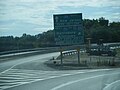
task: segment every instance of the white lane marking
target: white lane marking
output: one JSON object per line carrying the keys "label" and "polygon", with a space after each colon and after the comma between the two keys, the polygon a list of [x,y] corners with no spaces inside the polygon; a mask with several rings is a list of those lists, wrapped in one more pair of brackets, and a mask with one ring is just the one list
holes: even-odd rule
{"label": "white lane marking", "polygon": [[49,71],[44,71],[36,70],[38,71],[34,70],[36,71],[32,70],[25,70],[21,69],[23,70],[19,69],[21,70],[17,69],[12,69],[2,75],[0,76],[22,76],[22,75],[26,77],[27,76],[34,76],[32,75],[37,76],[38,75],[49,74],[47,75],[51,74],[49,75],[63,74],[69,74],[80,73],[89,72],[98,71],[109,70],[111,69],[106,69],[92,70],[82,70],[68,71],[51,71],[53,72]]}
{"label": "white lane marking", "polygon": [[[21,79],[23,80],[16,79],[18,80],[0,80],[1,83],[0,84],[2,84],[15,82],[23,82],[24,80],[24,82],[28,80],[24,79]],[[27,79],[30,80],[34,80],[32,79]],[[2,83],[2,82],[3,82],[4,83]]]}
{"label": "white lane marking", "polygon": [[1,75],[0,76],[5,76],[3,75],[8,76],[15,76],[19,75],[17,76],[22,75],[29,76],[34,75],[38,75],[41,74],[39,75],[43,74],[41,75],[46,74],[50,74],[45,72],[38,73],[40,72],[36,73],[31,73],[33,72],[29,73],[20,72],[22,73],[18,72],[19,73],[10,73],[12,72]]}
{"label": "white lane marking", "polygon": [[8,77],[6,76],[10,77],[14,77],[23,76],[23,77],[34,76],[32,75],[36,73],[31,74],[25,73],[8,73],[10,74],[6,74],[2,76],[0,76],[1,77]]}
{"label": "white lane marking", "polygon": [[[42,58],[39,59],[47,58],[53,56],[51,57],[56,56],[60,53],[58,52],[54,52],[56,53],[52,53],[48,54],[50,53],[41,55],[40,55]],[[22,62],[20,62],[12,66],[8,69],[3,71],[4,72],[0,72],[0,75],[8,71],[16,66],[24,63],[33,61],[33,59],[30,60]],[[46,57],[43,57],[44,55]],[[36,60],[38,60],[37,58]],[[34,59],[34,61],[35,61],[35,60]]]}
{"label": "white lane marking", "polygon": [[120,84],[120,80],[116,80],[118,81],[115,81],[109,84],[105,87],[104,88],[103,90],[110,90],[110,88],[114,85],[118,83]]}
{"label": "white lane marking", "polygon": [[0,83],[0,85],[4,85],[3,86],[7,85],[11,85],[20,84],[20,82],[15,83],[13,82],[11,83]]}
{"label": "white lane marking", "polygon": [[[41,71],[42,72],[41,70],[34,70],[22,69],[11,69],[10,73],[11,72],[22,72],[20,71],[24,72],[28,71],[26,72],[36,72],[34,73],[39,72]],[[47,71],[46,70],[46,72],[47,72]]]}
{"label": "white lane marking", "polygon": [[[11,88],[11,86],[16,86],[18,84],[19,85],[21,83],[15,83],[17,84],[12,84],[8,85],[7,88],[6,87],[6,86],[2,86],[0,87],[1,89],[0,90],[3,90],[9,88]],[[23,83],[26,84],[26,82]]]}
{"label": "white lane marking", "polygon": [[[92,70],[85,72],[78,72],[70,74],[63,74],[59,75],[59,72],[57,75],[51,76],[47,75],[46,77],[40,78],[40,77],[36,79],[30,79],[32,80],[27,82],[26,80],[26,82],[22,82],[19,84],[8,86],[7,86],[1,89],[3,90],[8,88],[12,88],[13,87],[18,86],[29,83],[40,81],[51,79],[56,78],[67,76],[74,75],[82,73],[86,73],[90,72],[101,71],[112,70],[110,69],[104,69],[100,70],[101,69],[97,70]],[[23,79],[25,79],[24,77]],[[28,78],[28,80],[29,80],[29,79]]]}
{"label": "white lane marking", "polygon": [[[51,72],[52,71],[40,71],[38,72],[37,70],[35,74],[35,71],[33,70],[22,70],[24,71],[17,69],[18,70],[14,69],[12,69],[7,72],[1,75],[0,76],[1,80],[0,81],[2,80],[4,84],[1,85],[4,85],[3,89],[4,89],[16,86],[16,85],[13,85],[13,82],[17,84],[18,85],[17,86],[28,83],[32,81],[39,80],[44,80],[39,78],[49,79],[45,77],[49,77],[54,78],[57,77],[55,76],[59,74],[55,71]],[[26,76],[23,76],[27,74],[26,73],[28,74],[29,72],[31,76],[24,77]],[[40,76],[36,76],[36,74],[38,75],[39,73]],[[18,73],[15,71],[20,71]],[[58,72],[61,73],[61,72],[62,71]],[[12,76],[10,75],[13,74]],[[63,75],[63,72],[62,73]],[[18,83],[19,82],[21,83]]]}
{"label": "white lane marking", "polygon": [[[111,75],[109,74],[101,74],[103,75],[99,75],[91,77],[86,78],[73,81],[68,82],[55,87],[50,90],[57,90],[61,88],[69,85],[75,83],[86,80],[95,78],[100,77],[107,75]],[[118,73],[111,73],[114,74],[119,74],[120,72]]]}
{"label": "white lane marking", "polygon": [[27,75],[40,74],[46,74],[51,72],[52,71],[47,71],[35,70],[30,70],[18,69],[12,69],[7,72],[3,74],[4,76],[4,74],[7,75],[7,74],[10,75],[14,75],[18,74],[19,76],[19,74],[23,75],[21,74]]}
{"label": "white lane marking", "polygon": [[6,79],[22,79],[22,77],[16,77],[4,76],[0,76],[0,80],[5,78]]}

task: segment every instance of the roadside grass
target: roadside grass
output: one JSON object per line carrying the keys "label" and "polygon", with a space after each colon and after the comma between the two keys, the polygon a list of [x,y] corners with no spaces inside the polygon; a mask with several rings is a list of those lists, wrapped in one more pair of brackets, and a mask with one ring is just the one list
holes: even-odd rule
{"label": "roadside grass", "polygon": [[[117,62],[118,64],[118,60],[120,56],[120,49],[117,49],[117,57],[116,58],[111,56],[94,56],[96,55],[89,56],[88,53],[83,52],[85,53],[80,53],[80,62],[82,65],[93,66],[110,66],[113,62],[113,60],[117,60]],[[63,57],[63,63],[67,63],[76,64],[78,63],[78,54],[77,53],[72,55],[67,55]],[[56,59],[60,60],[60,55],[59,58]]]}
{"label": "roadside grass", "polygon": [[53,60],[46,62],[46,66],[47,65],[53,68],[61,70],[70,70],[85,69],[91,69],[95,68],[93,69],[102,68],[110,68],[114,67],[115,68],[120,67],[120,49],[116,49],[117,53],[117,56],[116,57],[110,56],[97,56],[93,55],[91,56],[87,53],[86,52],[80,53],[80,63],[78,63],[78,54],[76,53],[71,55],[67,55],[63,56],[62,60],[63,62],[62,66],[61,64],[61,59],[59,55],[55,60]]}

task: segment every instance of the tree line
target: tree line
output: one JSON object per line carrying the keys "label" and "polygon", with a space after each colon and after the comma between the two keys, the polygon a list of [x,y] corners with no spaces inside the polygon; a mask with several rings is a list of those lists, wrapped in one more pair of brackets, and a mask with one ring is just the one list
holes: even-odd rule
{"label": "tree line", "polygon": [[91,38],[91,40],[93,43],[97,43],[99,39],[103,39],[104,44],[105,43],[120,42],[120,22],[113,22],[109,23],[109,20],[104,19],[106,18],[101,17],[101,18],[94,20],[95,19],[91,20],[87,19],[83,20],[83,25],[84,23],[83,27],[84,25],[85,34],[85,38]]}
{"label": "tree line", "polygon": [[[21,37],[5,36],[1,36],[0,39],[0,52],[5,51],[15,50],[28,49],[44,47],[48,47],[55,46],[54,35],[54,30],[49,30],[46,32],[44,32],[40,34],[34,35],[25,34],[25,32]],[[99,39],[102,39],[104,43],[120,42],[120,22],[110,22],[109,24],[109,20],[106,20],[106,19],[102,17],[98,19],[89,20],[91,19],[84,19],[83,22],[84,32],[85,38],[84,36],[85,42],[85,43],[87,42],[86,38],[91,38],[91,42],[94,43],[98,43]]]}

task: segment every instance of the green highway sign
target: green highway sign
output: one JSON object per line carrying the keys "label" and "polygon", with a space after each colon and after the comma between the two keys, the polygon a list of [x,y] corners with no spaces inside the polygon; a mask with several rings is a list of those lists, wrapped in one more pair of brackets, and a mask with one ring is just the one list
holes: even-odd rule
{"label": "green highway sign", "polygon": [[79,45],[84,43],[84,35],[83,24],[82,17],[82,13],[77,13],[73,14],[57,14],[53,16],[54,20],[54,25],[55,35],[55,39],[56,45]]}

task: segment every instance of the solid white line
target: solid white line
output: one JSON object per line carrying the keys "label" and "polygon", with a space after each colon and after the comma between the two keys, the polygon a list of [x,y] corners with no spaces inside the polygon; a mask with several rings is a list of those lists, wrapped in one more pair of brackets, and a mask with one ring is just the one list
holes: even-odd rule
{"label": "solid white line", "polygon": [[[5,83],[0,83],[0,85],[4,85],[4,87],[7,83],[7,85],[10,84],[14,84],[12,83],[16,84],[27,83],[31,81],[34,81],[36,79],[30,79],[32,78],[28,79],[18,80],[13,80],[11,81],[9,80],[10,81],[6,80],[2,81],[4,80],[1,81]],[[43,80],[42,78],[41,80]],[[39,80],[40,80],[40,79],[39,78]]]}
{"label": "solid white line", "polygon": [[51,72],[50,70],[50,72],[44,71],[39,71],[41,70],[38,71],[34,70],[36,71],[32,70],[27,70],[29,71],[25,70],[26,71],[22,70],[24,71],[17,69],[19,70],[14,70],[12,69],[7,72],[2,75],[23,75],[21,74],[26,75],[36,75],[34,74],[39,75],[43,74],[41,75],[46,74],[47,74]]}
{"label": "solid white line", "polygon": [[36,74],[37,73],[6,73],[8,74],[4,74],[4,76],[23,76],[21,75],[28,76],[32,76]]}
{"label": "solid white line", "polygon": [[[17,86],[16,85],[16,84],[12,84],[14,85],[5,86],[1,86],[0,88],[2,88],[0,90],[3,90],[9,88]],[[18,86],[19,85],[21,85],[21,83],[17,83]],[[23,83],[26,84],[26,82]]]}
{"label": "solid white line", "polygon": [[13,83],[0,83],[0,85],[4,85],[3,86],[7,85],[11,85],[20,84],[22,82],[15,82],[17,83],[11,82]]}
{"label": "solid white line", "polygon": [[[1,83],[0,82],[0,86],[2,84],[9,83],[17,82],[15,83],[20,82],[26,82],[27,80],[28,79],[25,79],[21,80],[0,80]],[[34,79],[30,79],[28,80],[32,80]],[[2,83],[2,82],[3,82],[4,83]]]}
{"label": "solid white line", "polygon": [[44,72],[52,72],[50,71],[46,71],[38,70],[34,70],[22,69],[11,69],[11,72],[22,72],[20,71],[25,72],[38,72],[36,73],[41,72],[39,73]]}
{"label": "solid white line", "polygon": [[[32,72],[34,73],[30,72],[32,73],[25,72],[27,73],[23,72],[10,72],[8,73],[9,72],[5,73],[4,76],[5,76],[9,75],[13,76],[11,75],[27,75],[25,76],[29,75],[27,76],[31,75],[29,76],[33,75],[37,75],[46,74],[48,73],[39,73],[35,72],[37,73]],[[3,76],[3,75],[1,75],[0,76]]]}
{"label": "solid white line", "polygon": [[[55,87],[50,90],[57,90],[61,88],[69,85],[75,83],[86,80],[95,78],[100,77],[107,75],[111,75],[109,74],[104,74],[96,76],[86,78],[73,81],[68,82]],[[120,74],[118,73],[111,73],[114,74]]]}
{"label": "solid white line", "polygon": [[25,78],[21,78],[19,77],[20,78],[16,77],[18,78],[12,77],[6,76],[8,77],[0,77],[0,79],[23,79]]}
{"label": "solid white line", "polygon": [[116,80],[118,81],[115,81],[107,85],[103,90],[110,90],[110,88],[114,85],[118,83],[120,84],[120,80]]}

